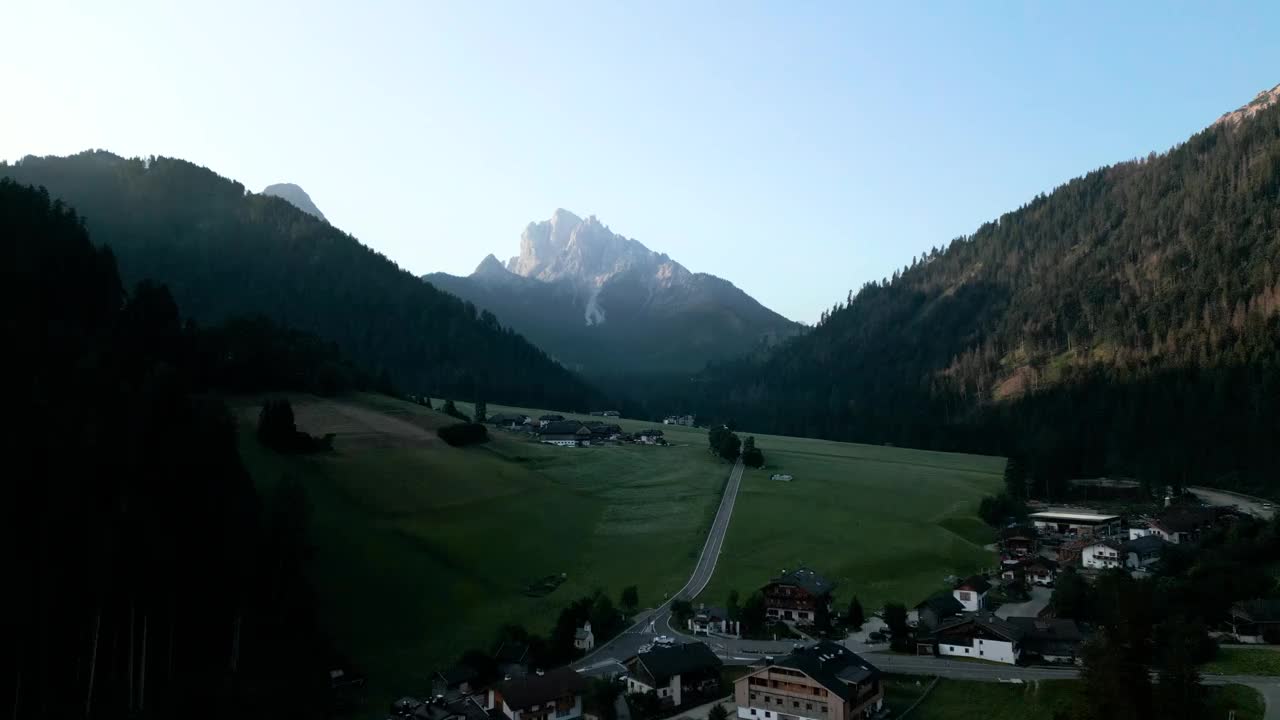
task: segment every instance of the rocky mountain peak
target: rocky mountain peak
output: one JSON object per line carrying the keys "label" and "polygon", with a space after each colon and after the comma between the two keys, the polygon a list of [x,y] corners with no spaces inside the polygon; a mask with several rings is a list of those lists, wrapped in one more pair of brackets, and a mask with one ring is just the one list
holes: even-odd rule
{"label": "rocky mountain peak", "polygon": [[505,266],[493,254],[489,254],[481,261],[472,274],[473,277],[505,277],[510,275]]}
{"label": "rocky mountain peak", "polygon": [[262,194],[282,198],[301,210],[323,221],[328,221],[309,196],[300,186],[290,183],[279,183],[270,185],[263,189]]}
{"label": "rocky mountain peak", "polygon": [[1259,112],[1280,102],[1280,83],[1269,90],[1264,90],[1258,93],[1251,102],[1233,111],[1224,114],[1215,121],[1213,125],[1222,125],[1235,126]]}

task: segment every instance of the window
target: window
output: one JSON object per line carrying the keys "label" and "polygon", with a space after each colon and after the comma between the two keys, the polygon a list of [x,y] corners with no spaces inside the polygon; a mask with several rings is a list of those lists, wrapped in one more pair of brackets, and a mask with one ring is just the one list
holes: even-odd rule
{"label": "window", "polygon": [[749,693],[749,699],[751,700],[755,700],[758,698],[757,697],[756,693],[752,692],[753,693]]}
{"label": "window", "polygon": [[750,710],[750,714],[753,716],[755,716],[757,712],[757,710],[753,708],[751,709]]}
{"label": "window", "polygon": [[798,709],[800,707],[800,703],[798,700],[794,701],[793,702],[793,707]]}
{"label": "window", "polygon": [[805,706],[807,711],[808,710],[813,710],[813,703],[809,702],[807,702]]}

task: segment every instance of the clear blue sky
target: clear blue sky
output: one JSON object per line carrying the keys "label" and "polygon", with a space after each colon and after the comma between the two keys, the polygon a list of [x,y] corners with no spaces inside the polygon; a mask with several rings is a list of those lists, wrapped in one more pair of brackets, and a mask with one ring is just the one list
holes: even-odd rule
{"label": "clear blue sky", "polygon": [[0,64],[0,159],[103,148],[125,155],[164,155],[190,159],[257,190],[274,181],[303,185],[330,220],[411,271],[469,273],[485,254],[514,255],[522,227],[560,207],[590,215],[697,270],[721,275],[788,317],[809,322],[849,290],[1091,168],[1170,147],[1280,80],[1280,3],[965,3],[928,5],[784,2],[382,3],[66,3],[50,1],[0,7],[6,60]]}

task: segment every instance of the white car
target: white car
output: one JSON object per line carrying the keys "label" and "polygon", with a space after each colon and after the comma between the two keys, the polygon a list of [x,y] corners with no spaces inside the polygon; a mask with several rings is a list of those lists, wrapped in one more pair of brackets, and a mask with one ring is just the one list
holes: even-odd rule
{"label": "white car", "polygon": [[659,635],[654,640],[654,644],[664,647],[669,647],[675,644],[674,638],[667,635]]}

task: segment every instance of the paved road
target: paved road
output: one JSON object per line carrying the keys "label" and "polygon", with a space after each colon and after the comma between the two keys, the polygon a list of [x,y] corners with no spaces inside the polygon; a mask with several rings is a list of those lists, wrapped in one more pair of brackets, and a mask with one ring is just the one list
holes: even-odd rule
{"label": "paved road", "polygon": [[600,671],[634,656],[642,646],[651,642],[653,637],[668,630],[670,605],[678,598],[693,600],[703,591],[712,578],[730,522],[744,469],[740,458],[732,468],[718,509],[692,574],[684,586],[657,608],[643,613],[637,618],[637,622],[617,637],[577,661],[573,666],[580,671]]}
{"label": "paved road", "polygon": [[1270,502],[1256,497],[1218,489],[1202,487],[1188,487],[1187,490],[1206,503],[1215,506],[1235,506],[1247,513],[1263,519],[1269,519],[1274,515],[1275,509],[1263,507]]}

